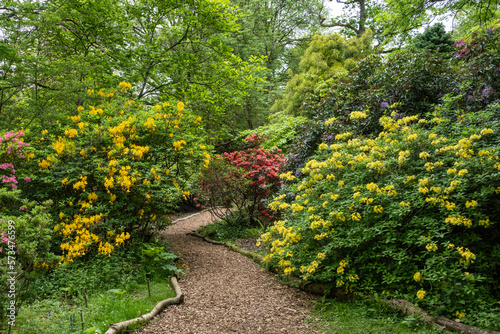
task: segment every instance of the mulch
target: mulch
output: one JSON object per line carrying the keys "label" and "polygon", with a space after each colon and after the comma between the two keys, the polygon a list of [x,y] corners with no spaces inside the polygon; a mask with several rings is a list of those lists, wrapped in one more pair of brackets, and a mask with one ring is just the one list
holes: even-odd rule
{"label": "mulch", "polygon": [[[198,238],[185,234],[209,223],[214,219],[209,212],[203,212],[184,220],[180,220],[161,233],[169,241],[172,251],[181,256],[186,274],[179,279],[180,286],[185,295],[184,304],[168,306],[158,317],[145,327],[134,333],[139,334],[179,333],[186,334],[264,333],[275,334],[282,333],[319,333],[310,314],[314,297],[296,289],[290,288],[281,284],[275,275],[263,269],[249,258],[229,250],[223,246],[210,244]],[[242,241],[246,246],[251,247],[251,241]]]}

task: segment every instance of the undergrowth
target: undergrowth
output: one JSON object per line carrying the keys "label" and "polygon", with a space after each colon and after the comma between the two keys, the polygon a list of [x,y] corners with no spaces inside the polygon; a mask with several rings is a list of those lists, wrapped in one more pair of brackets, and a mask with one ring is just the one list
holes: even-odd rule
{"label": "undergrowth", "polygon": [[[29,334],[33,333],[46,334],[87,333],[98,334],[105,333],[111,323],[116,323],[138,317],[151,311],[159,301],[176,296],[169,282],[164,281],[150,283],[151,296],[148,296],[148,289],[146,284],[136,284],[130,285],[128,290],[113,289],[92,294],[88,296],[88,307],[86,307],[83,298],[67,299],[61,300],[57,298],[36,301],[29,305],[24,306],[20,311],[12,332],[18,334]],[[139,328],[142,324],[130,325],[130,331]],[[84,325],[82,331],[82,316],[83,314]]]}

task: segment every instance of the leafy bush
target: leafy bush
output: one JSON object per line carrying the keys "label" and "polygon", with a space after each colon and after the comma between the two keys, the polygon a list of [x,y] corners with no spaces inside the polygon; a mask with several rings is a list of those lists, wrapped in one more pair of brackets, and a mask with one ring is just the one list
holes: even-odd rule
{"label": "leafy bush", "polygon": [[[2,182],[0,186],[0,279],[4,282],[15,277],[16,291],[11,290],[11,284],[4,284],[1,291],[0,306],[0,324],[5,322],[5,308],[10,299],[17,298],[26,293],[26,288],[29,284],[29,277],[34,276],[37,271],[44,268],[45,262],[51,262],[58,258],[50,251],[50,241],[53,235],[50,216],[47,211],[52,202],[48,201],[43,203],[29,202],[23,198],[18,186],[16,171],[21,168],[25,158],[27,144],[22,139],[24,132],[8,132],[0,136],[0,170]],[[21,184],[31,182],[30,177],[25,177]]]}
{"label": "leafy bush", "polygon": [[261,144],[261,147],[267,150],[275,150],[279,149],[286,153],[287,149],[293,142],[297,135],[299,127],[307,123],[307,118],[300,116],[296,117],[288,116],[283,112],[279,112],[269,116],[270,123],[252,130],[247,130],[240,133],[241,136],[247,136],[259,134],[268,139]]}
{"label": "leafy bush", "polygon": [[458,70],[460,83],[454,90],[454,95],[461,98],[456,100],[456,105],[468,112],[480,110],[493,101],[498,99],[500,95],[500,27],[496,25],[485,32],[480,34],[474,34],[470,41],[461,40],[454,43],[457,49],[453,57]]}
{"label": "leafy bush", "polygon": [[[351,132],[355,135],[377,135],[382,129],[378,122],[379,118],[387,111],[387,107],[397,102],[402,112],[400,116],[423,115],[432,110],[434,105],[439,103],[441,97],[445,94],[450,93],[455,81],[455,75],[450,63],[439,54],[427,51],[402,50],[386,56],[376,55],[370,55],[359,61],[348,77],[337,79],[319,102],[312,99],[306,102],[302,108],[302,114],[310,120],[299,127],[297,138],[289,150],[289,155],[286,168],[290,170],[305,162],[321,141],[331,142],[337,133]],[[354,122],[349,116],[354,112],[363,112],[369,110],[367,118]],[[333,118],[338,120],[329,127],[324,127],[324,121]]]}
{"label": "leafy bush", "polygon": [[[271,252],[265,259],[287,274],[295,274],[308,281],[333,282],[336,287],[352,291],[356,289],[392,296],[402,296],[440,314],[466,316],[480,304],[498,300],[500,292],[496,283],[500,277],[500,249],[497,241],[500,236],[498,221],[500,217],[500,148],[492,144],[498,142],[499,124],[490,120],[499,112],[497,108],[472,114],[461,115],[461,123],[441,117],[444,112],[438,109],[428,119],[415,116],[399,117],[400,113],[393,111],[392,115],[379,118],[383,131],[374,139],[355,137],[349,132],[337,134],[332,144],[320,143],[318,153],[299,171],[306,176],[299,180],[291,171],[280,176],[289,183],[284,193],[274,199],[270,204],[271,209],[282,212],[284,219],[276,222],[260,239],[269,246]],[[351,121],[363,122],[368,113],[350,113]]]}
{"label": "leafy bush", "polygon": [[203,130],[200,124],[201,118],[186,110],[182,101],[175,105],[167,103],[146,108],[121,96],[130,88],[130,84],[120,83],[121,91],[107,92],[103,89],[96,93],[89,91],[89,95],[95,99],[96,106],[79,106],[73,115],[63,122],[56,122],[49,128],[30,132],[28,136],[32,144],[32,158],[25,171],[32,174],[32,181],[22,187],[32,200],[40,201],[51,199],[54,203],[51,213],[58,222],[53,226],[58,237],[53,240],[54,250],[63,253],[61,261],[68,263],[81,256],[88,254],[110,255],[114,248],[122,245],[134,234],[139,238],[148,239],[154,229],[162,229],[168,222],[166,214],[174,211],[178,202],[189,196],[190,178],[203,164],[208,165],[210,156],[203,142]]}
{"label": "leafy bush", "polygon": [[[226,218],[236,224],[247,223],[254,224],[260,217],[271,218],[264,202],[280,187],[279,172],[285,160],[282,155],[258,147],[264,138],[259,135],[252,135],[244,140],[256,143],[256,147],[215,156],[214,161],[202,171],[200,178],[200,198],[207,202],[212,211],[220,218]],[[226,215],[228,209],[234,211],[232,215]]]}
{"label": "leafy bush", "polygon": [[88,295],[106,290],[119,288],[128,289],[137,284],[145,284],[147,276],[152,281],[165,282],[170,274],[171,275],[180,270],[173,265],[177,256],[167,251],[165,243],[157,242],[143,243],[137,240],[131,240],[129,246],[115,249],[112,256],[79,257],[70,264],[63,264],[52,268],[43,275],[38,275],[31,280],[27,293],[23,296],[26,301],[31,302],[42,299],[54,297],[71,299],[78,298],[83,298],[83,289]]}

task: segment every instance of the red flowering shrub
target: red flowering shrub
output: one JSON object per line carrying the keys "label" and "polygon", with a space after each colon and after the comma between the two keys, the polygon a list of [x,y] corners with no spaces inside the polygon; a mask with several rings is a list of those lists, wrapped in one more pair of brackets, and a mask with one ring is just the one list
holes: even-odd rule
{"label": "red flowering shrub", "polygon": [[272,218],[266,206],[267,199],[280,187],[279,173],[286,159],[280,154],[257,147],[265,138],[260,135],[253,135],[245,139],[248,143],[253,143],[256,147],[215,156],[214,160],[202,173],[200,181],[201,195],[213,212],[220,218],[225,218],[227,209],[234,210],[231,223],[237,223],[248,222],[252,225],[258,218]]}

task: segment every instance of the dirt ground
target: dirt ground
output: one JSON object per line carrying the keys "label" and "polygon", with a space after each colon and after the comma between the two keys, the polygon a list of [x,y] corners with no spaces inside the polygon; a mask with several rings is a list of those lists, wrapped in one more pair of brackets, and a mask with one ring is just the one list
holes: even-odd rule
{"label": "dirt ground", "polygon": [[174,224],[161,233],[170,242],[172,250],[182,257],[186,274],[178,280],[185,297],[183,304],[170,306],[163,311],[158,317],[145,327],[134,333],[139,334],[180,333],[184,334],[233,333],[251,334],[256,333],[276,334],[281,333],[319,333],[314,328],[314,319],[308,320],[313,298],[307,294],[280,284],[276,277],[245,256],[233,252],[222,246],[210,244],[198,238],[186,234],[214,220],[209,211],[194,215],[190,214],[174,218]]}

